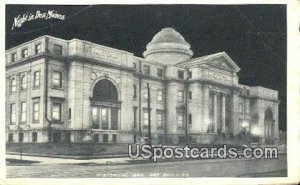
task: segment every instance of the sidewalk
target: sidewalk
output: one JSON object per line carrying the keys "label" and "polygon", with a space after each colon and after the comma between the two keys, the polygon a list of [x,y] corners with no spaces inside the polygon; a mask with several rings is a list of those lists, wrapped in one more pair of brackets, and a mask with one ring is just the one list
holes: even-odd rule
{"label": "sidewalk", "polygon": [[[97,159],[73,159],[67,158],[69,159],[63,158],[53,158],[49,157],[31,156],[24,156],[23,154],[22,159],[23,160],[35,161],[40,162],[33,165],[46,164],[87,164],[91,163],[100,164],[125,164],[129,163],[134,160],[128,157],[107,158]],[[20,160],[20,155],[6,154],[6,159],[13,159]],[[137,159],[134,161],[139,161],[144,159]]]}

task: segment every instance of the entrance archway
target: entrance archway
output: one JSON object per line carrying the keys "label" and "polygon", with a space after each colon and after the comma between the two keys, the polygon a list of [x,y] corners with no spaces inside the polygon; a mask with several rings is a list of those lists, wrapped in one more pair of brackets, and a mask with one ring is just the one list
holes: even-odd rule
{"label": "entrance archway", "polygon": [[120,103],[118,100],[118,91],[116,87],[110,80],[106,79],[101,79],[103,80],[100,80],[94,85],[93,90],[93,95],[91,99],[91,104],[92,124],[94,129],[113,130],[117,130],[118,128]]}
{"label": "entrance archway", "polygon": [[271,109],[272,108],[267,108],[265,112],[265,120],[264,118],[265,130],[264,129],[265,140],[266,144],[272,144],[272,139],[274,135],[274,122],[273,113]]}

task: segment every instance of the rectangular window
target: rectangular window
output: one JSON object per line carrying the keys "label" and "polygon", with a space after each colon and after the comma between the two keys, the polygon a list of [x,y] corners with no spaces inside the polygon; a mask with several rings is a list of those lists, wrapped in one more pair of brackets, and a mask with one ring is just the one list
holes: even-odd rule
{"label": "rectangular window", "polygon": [[13,133],[9,133],[8,136],[8,142],[13,142]]}
{"label": "rectangular window", "polygon": [[189,125],[192,125],[192,114],[189,114],[189,119],[188,117],[189,121]]}
{"label": "rectangular window", "polygon": [[98,143],[99,141],[99,134],[94,134],[93,138],[94,142],[94,143]]}
{"label": "rectangular window", "polygon": [[134,123],[134,129],[138,128],[137,127],[137,109],[135,106],[133,109],[134,118],[133,116],[134,121],[133,119]]}
{"label": "rectangular window", "polygon": [[163,100],[163,91],[162,90],[158,90],[157,99],[158,102],[162,102]]}
{"label": "rectangular window", "polygon": [[137,69],[137,65],[134,61],[133,66],[133,67],[136,71]]}
{"label": "rectangular window", "polygon": [[92,110],[92,119],[93,123],[99,123],[99,117],[98,108],[97,107],[93,107]]}
{"label": "rectangular window", "polygon": [[11,80],[10,86],[11,84],[11,90],[10,88],[11,92],[12,93],[16,92],[16,88],[17,84],[16,85],[16,80],[17,79],[13,78]]}
{"label": "rectangular window", "polygon": [[250,102],[251,101],[247,100],[245,102],[245,113],[248,114],[250,113]]}
{"label": "rectangular window", "polygon": [[157,70],[157,76],[159,77],[163,77],[163,69],[159,68]]}
{"label": "rectangular window", "polygon": [[191,79],[192,77],[192,71],[188,71],[188,78]]}
{"label": "rectangular window", "polygon": [[17,61],[17,53],[13,53],[11,56],[11,61],[13,62]]}
{"label": "rectangular window", "polygon": [[39,111],[40,107],[39,109],[40,105],[39,107],[39,102],[34,102],[33,105],[33,122],[39,122]]}
{"label": "rectangular window", "polygon": [[243,103],[241,101],[239,104],[239,111],[241,115],[243,112]]}
{"label": "rectangular window", "polygon": [[112,136],[112,142],[115,143],[117,142],[117,136],[118,135],[114,134]]}
{"label": "rectangular window", "polygon": [[36,44],[35,47],[35,54],[41,53],[41,44]]}
{"label": "rectangular window", "polygon": [[11,104],[10,107],[10,124],[15,124],[16,122],[16,104]]}
{"label": "rectangular window", "polygon": [[26,117],[27,113],[27,103],[25,102],[21,102],[21,123],[25,123],[26,121],[26,119],[27,115]]}
{"label": "rectangular window", "polygon": [[28,49],[23,49],[21,53],[23,59],[24,58],[28,57]]}
{"label": "rectangular window", "polygon": [[134,89],[133,94],[133,98],[136,98],[137,96],[137,86],[135,85],[133,85],[133,91]]}
{"label": "rectangular window", "polygon": [[163,127],[163,113],[161,112],[157,112],[157,121],[156,119],[157,123],[157,127]]}
{"label": "rectangular window", "polygon": [[191,101],[192,97],[192,91],[189,91],[189,98]]}
{"label": "rectangular window", "polygon": [[71,112],[71,108],[69,108],[69,119],[70,121],[72,116]]}
{"label": "rectangular window", "polygon": [[62,112],[62,104],[57,102],[53,102],[52,109],[52,119],[55,121],[61,121],[61,117],[62,113],[61,110]]}
{"label": "rectangular window", "polygon": [[148,111],[147,109],[144,109],[143,120],[144,126],[148,126],[148,122],[149,124],[148,120],[149,122],[148,117],[149,117],[148,114],[149,116]]}
{"label": "rectangular window", "polygon": [[52,78],[52,87],[55,88],[62,88],[62,73],[57,71],[53,71]]}
{"label": "rectangular window", "polygon": [[108,142],[108,134],[103,134],[103,142],[106,143]]}
{"label": "rectangular window", "polygon": [[22,143],[24,139],[24,133],[19,133],[19,142]]}
{"label": "rectangular window", "polygon": [[62,46],[57,44],[54,44],[54,54],[58,55],[62,55]]}
{"label": "rectangular window", "polygon": [[33,83],[34,87],[39,87],[40,83],[40,73],[41,72],[37,71],[35,72],[34,73],[34,77],[33,81],[34,79],[34,85]]}
{"label": "rectangular window", "polygon": [[21,90],[26,90],[27,88],[27,76],[25,75],[24,74],[21,78]]}
{"label": "rectangular window", "polygon": [[37,142],[37,132],[32,132],[32,142]]}
{"label": "rectangular window", "polygon": [[178,78],[180,79],[184,79],[184,71],[182,70],[178,70]]}
{"label": "rectangular window", "polygon": [[148,89],[146,87],[144,90],[144,100],[147,101],[148,99]]}
{"label": "rectangular window", "polygon": [[183,126],[183,113],[182,112],[178,112],[177,115],[177,121],[178,127],[182,128]]}
{"label": "rectangular window", "polygon": [[102,129],[108,129],[108,109],[106,108],[101,108],[101,121]]}
{"label": "rectangular window", "polygon": [[146,75],[150,75],[150,66],[146,65],[144,65],[144,74]]}
{"label": "rectangular window", "polygon": [[182,90],[181,90],[179,91],[178,92],[178,102],[183,102],[184,96],[184,94]]}

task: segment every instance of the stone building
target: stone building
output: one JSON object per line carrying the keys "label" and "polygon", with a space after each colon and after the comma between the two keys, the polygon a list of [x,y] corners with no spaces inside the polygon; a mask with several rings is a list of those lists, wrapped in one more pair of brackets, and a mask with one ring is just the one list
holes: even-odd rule
{"label": "stone building", "polygon": [[[273,90],[258,86],[252,87],[239,84],[237,73],[240,69],[235,63],[225,52],[221,52],[192,59],[193,53],[190,46],[180,34],[172,28],[164,28],[153,37],[152,41],[147,44],[144,58],[138,57],[129,52],[116,49],[77,39],[65,40],[45,35],[10,49],[6,50],[6,142],[106,142],[129,143],[137,142],[139,136],[147,137],[149,116],[151,120],[151,134],[153,143],[184,143],[186,138],[190,143],[212,143],[219,135],[236,137],[242,133],[249,133],[258,137],[264,143],[274,143],[278,138],[278,92]],[[147,83],[150,88],[150,97],[148,96]],[[148,109],[148,102],[150,98],[150,116]]]}

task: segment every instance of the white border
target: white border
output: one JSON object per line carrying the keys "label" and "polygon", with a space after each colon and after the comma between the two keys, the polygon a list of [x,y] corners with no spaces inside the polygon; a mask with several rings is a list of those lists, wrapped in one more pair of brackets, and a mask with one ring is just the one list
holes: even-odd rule
{"label": "white border", "polygon": [[220,1],[198,0],[176,0],[178,1],[165,0],[162,2],[158,0],[149,0],[143,1],[139,0],[123,1],[112,0],[108,1],[104,1],[88,0],[84,1],[80,0],[75,0],[63,2],[58,0],[47,1],[39,0],[31,0],[25,4],[49,4],[55,5],[79,4],[83,5],[90,4],[200,4],[283,4],[287,4],[287,42],[288,46],[287,55],[287,105],[288,157],[288,178],[180,178],[140,178],[136,179],[130,178],[106,179],[93,178],[75,179],[68,179],[58,178],[60,179],[46,178],[40,179],[36,178],[32,179],[28,178],[10,179],[6,179],[5,168],[5,91],[3,87],[5,87],[5,49],[4,45],[5,37],[5,4],[24,4],[24,0],[15,0],[13,1],[5,0],[0,5],[0,10],[1,40],[0,47],[1,51],[0,56],[2,60],[0,60],[0,81],[1,85],[0,96],[0,123],[1,127],[0,132],[0,185],[5,184],[16,184],[20,185],[39,184],[47,185],[58,184],[76,184],[80,185],[93,184],[164,184],[181,184],[185,183],[194,184],[276,184],[296,184],[300,182],[300,125],[299,121],[300,115],[300,100],[299,96],[300,92],[300,35],[299,31],[300,15],[300,2],[297,0],[255,0],[251,1],[247,0],[226,0]]}

